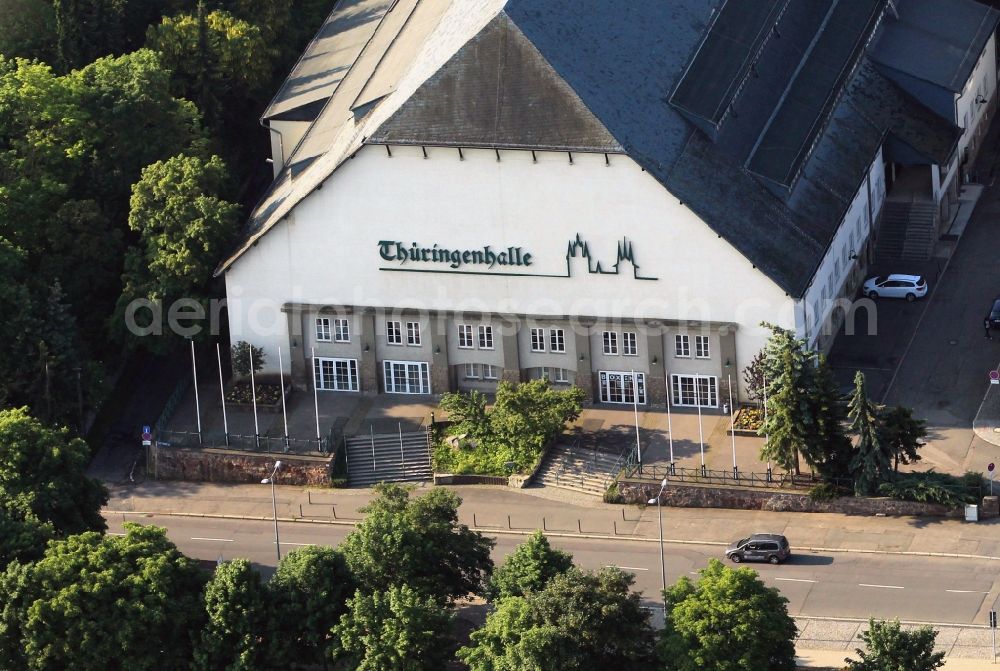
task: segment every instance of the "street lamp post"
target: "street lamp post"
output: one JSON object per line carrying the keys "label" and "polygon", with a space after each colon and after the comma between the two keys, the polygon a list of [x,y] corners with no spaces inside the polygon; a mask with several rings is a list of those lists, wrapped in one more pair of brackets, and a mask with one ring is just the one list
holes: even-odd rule
{"label": "street lamp post", "polygon": [[665,598],[666,582],[662,524],[662,508],[661,501],[663,492],[668,482],[665,477],[661,483],[661,487],[655,499],[651,499],[647,502],[649,506],[655,502],[657,506],[658,516],[659,538],[659,547],[662,589],[661,594],[664,605],[664,618],[666,609]]}
{"label": "street lamp post", "polygon": [[282,464],[280,460],[275,462],[271,475],[260,482],[263,484],[270,484],[271,487],[275,542],[278,562],[280,563],[281,558],[278,523],[276,510],[275,485],[276,476]]}

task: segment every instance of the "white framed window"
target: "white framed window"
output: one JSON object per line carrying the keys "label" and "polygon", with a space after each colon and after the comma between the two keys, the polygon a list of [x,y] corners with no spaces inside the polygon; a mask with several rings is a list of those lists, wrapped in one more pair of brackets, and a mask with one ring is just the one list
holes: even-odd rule
{"label": "white framed window", "polygon": [[606,355],[616,355],[619,353],[618,342],[618,333],[611,331],[603,331],[603,353]]}
{"label": "white framed window", "polygon": [[645,379],[644,373],[635,373],[633,378],[633,373],[629,372],[601,371],[599,374],[600,402],[620,404],[646,404]]}
{"label": "white framed window", "polygon": [[712,376],[694,375],[676,375],[671,375],[671,394],[672,402],[675,406],[708,407],[718,407],[718,401],[717,378]]}
{"label": "white framed window", "polygon": [[498,373],[498,367],[494,365],[484,364],[482,367],[483,379],[488,380],[497,380],[499,376]]}
{"label": "white framed window", "polygon": [[421,346],[421,339],[420,326],[419,322],[407,322],[406,326],[407,332],[407,346]]}
{"label": "white framed window", "polygon": [[539,370],[539,379],[547,381],[551,381],[551,369],[547,367],[541,367]]}
{"label": "white framed window", "polygon": [[461,349],[471,349],[474,347],[473,334],[473,329],[471,325],[465,324],[458,324],[458,347]]}
{"label": "white framed window", "polygon": [[402,345],[402,337],[401,322],[397,321],[386,321],[386,336],[388,344],[397,345]]}
{"label": "white framed window", "polygon": [[478,328],[478,334],[479,348],[492,350],[494,347],[493,329],[491,325],[480,325]]}
{"label": "white framed window", "polygon": [[332,340],[331,331],[331,323],[329,318],[324,317],[320,317],[315,319],[316,329],[316,340],[320,342],[328,342]]}
{"label": "white framed window", "polygon": [[568,372],[566,369],[560,368],[554,368],[555,375],[554,380],[556,383],[569,384]]}
{"label": "white framed window", "polygon": [[465,379],[480,379],[479,366],[474,363],[465,363],[464,366],[464,375]]}
{"label": "white framed window", "polygon": [[695,358],[706,359],[710,358],[710,340],[709,336],[703,335],[699,335],[695,337]]}
{"label": "white framed window", "polygon": [[565,351],[565,337],[564,330],[560,328],[554,328],[549,330],[549,346],[551,352],[564,353]]}
{"label": "white framed window", "polygon": [[675,357],[690,357],[690,347],[689,336],[685,334],[675,334]]}
{"label": "white framed window", "polygon": [[321,358],[317,356],[314,360],[314,379],[317,390],[346,391],[359,392],[359,384],[357,368],[357,360],[353,359]]}
{"label": "white framed window", "polygon": [[429,366],[426,362],[396,361],[383,360],[384,384],[386,393],[413,394],[430,394],[429,373]]}
{"label": "white framed window", "polygon": [[634,356],[638,355],[637,342],[637,334],[634,332],[623,332],[622,337],[622,351],[623,355]]}
{"label": "white framed window", "polygon": [[346,318],[336,318],[334,321],[334,338],[336,342],[350,342],[350,333],[349,320]]}
{"label": "white framed window", "polygon": [[531,328],[530,332],[531,344],[531,351],[536,352],[544,352],[546,347],[545,342],[545,333],[543,328]]}

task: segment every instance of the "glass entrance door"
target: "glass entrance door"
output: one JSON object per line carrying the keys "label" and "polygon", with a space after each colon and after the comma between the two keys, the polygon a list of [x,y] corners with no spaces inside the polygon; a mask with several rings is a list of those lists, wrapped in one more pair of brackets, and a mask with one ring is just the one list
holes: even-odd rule
{"label": "glass entrance door", "polygon": [[430,394],[429,373],[429,367],[427,363],[421,362],[384,361],[384,384],[386,393],[417,394]]}
{"label": "glass entrance door", "polygon": [[645,373],[635,373],[633,378],[633,373],[629,372],[601,371],[599,375],[600,387],[600,402],[620,404],[646,404],[645,381]]}

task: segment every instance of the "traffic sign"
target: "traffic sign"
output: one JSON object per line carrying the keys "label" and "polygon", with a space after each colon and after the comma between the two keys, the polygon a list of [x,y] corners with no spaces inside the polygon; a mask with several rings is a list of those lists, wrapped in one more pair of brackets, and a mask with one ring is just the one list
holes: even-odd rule
{"label": "traffic sign", "polygon": [[143,425],[142,429],[142,433],[145,434],[151,433],[151,429],[150,425]]}
{"label": "traffic sign", "polygon": [[991,628],[997,628],[997,615],[996,611],[992,610],[989,613],[989,624]]}
{"label": "traffic sign", "polygon": [[988,471],[990,472],[994,471],[995,467],[995,464],[991,462],[991,463],[988,464]]}
{"label": "traffic sign", "polygon": [[990,384],[1000,384],[1000,371],[995,370],[991,370],[989,374]]}

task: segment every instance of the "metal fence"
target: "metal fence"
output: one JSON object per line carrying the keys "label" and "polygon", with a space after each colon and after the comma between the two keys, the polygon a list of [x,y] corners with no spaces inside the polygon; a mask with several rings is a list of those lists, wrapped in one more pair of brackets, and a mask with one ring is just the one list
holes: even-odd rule
{"label": "metal fence", "polygon": [[265,453],[326,454],[330,453],[330,437],[306,439],[279,436],[261,435],[247,435],[231,433],[203,432],[160,430],[157,435],[158,444],[162,447],[171,446],[193,448],[207,448],[211,447]]}

